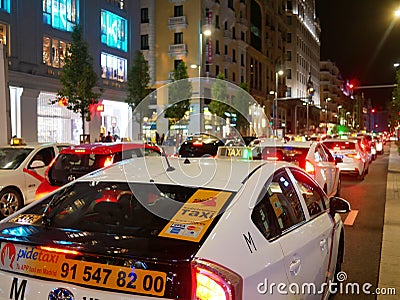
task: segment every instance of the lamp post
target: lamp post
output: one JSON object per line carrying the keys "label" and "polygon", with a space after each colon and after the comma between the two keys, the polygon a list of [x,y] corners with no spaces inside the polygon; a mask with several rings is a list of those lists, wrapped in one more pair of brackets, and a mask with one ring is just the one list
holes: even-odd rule
{"label": "lamp post", "polygon": [[338,105],[337,108],[338,114],[336,115],[338,115],[337,119],[338,125],[340,125],[340,121],[341,117],[340,110],[342,107],[342,105]]}
{"label": "lamp post", "polygon": [[[199,31],[198,52],[198,63],[197,68],[198,66],[199,88],[199,112],[200,110],[199,119],[199,132],[204,132],[204,100],[202,90],[202,78],[201,80],[202,75],[203,53],[203,35],[209,37],[207,36],[211,36],[211,29],[209,28],[203,31],[202,25],[202,21],[200,19],[199,24]],[[191,65],[192,68],[196,68],[196,65]]]}
{"label": "lamp post", "polygon": [[280,70],[275,73],[275,96],[273,108],[274,130],[274,135],[277,136],[278,117],[278,84],[279,76],[281,76],[285,73],[281,70]]}
{"label": "lamp post", "polygon": [[325,99],[326,104],[325,105],[325,118],[326,132],[324,133],[328,134],[328,102],[331,101],[331,97],[330,99],[329,97]]}

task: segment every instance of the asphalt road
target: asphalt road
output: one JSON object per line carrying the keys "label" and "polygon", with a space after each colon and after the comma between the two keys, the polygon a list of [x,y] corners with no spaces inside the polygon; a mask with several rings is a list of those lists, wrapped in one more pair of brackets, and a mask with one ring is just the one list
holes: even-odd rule
{"label": "asphalt road", "polygon": [[[342,181],[342,191],[341,196],[350,202],[352,210],[357,210],[358,214],[352,226],[345,226],[345,260],[342,266],[342,271],[346,273],[347,279],[342,282],[343,291],[333,298],[337,300],[346,299],[376,299],[376,295],[372,294],[378,285],[380,256],[383,230],[384,215],[386,192],[386,185],[389,155],[389,147],[385,145],[385,153],[378,156],[376,160],[372,162],[369,169],[369,173],[362,182],[349,176],[343,176]],[[352,292],[353,288],[346,289],[348,283],[352,284],[357,282],[360,289],[360,294],[355,294]],[[363,285],[372,293],[369,295],[362,292]],[[347,216],[343,216],[344,221]]]}

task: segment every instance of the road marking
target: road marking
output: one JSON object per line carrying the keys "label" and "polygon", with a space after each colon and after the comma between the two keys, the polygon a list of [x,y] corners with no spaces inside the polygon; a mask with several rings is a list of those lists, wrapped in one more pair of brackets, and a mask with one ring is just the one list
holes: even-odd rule
{"label": "road marking", "polygon": [[353,225],[356,218],[358,214],[358,210],[351,210],[348,214],[344,222],[344,225],[351,226]]}

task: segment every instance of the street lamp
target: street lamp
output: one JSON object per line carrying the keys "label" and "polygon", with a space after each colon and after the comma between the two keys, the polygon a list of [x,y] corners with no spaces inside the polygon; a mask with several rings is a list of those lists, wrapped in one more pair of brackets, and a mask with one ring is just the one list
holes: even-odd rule
{"label": "street lamp", "polygon": [[279,76],[281,76],[284,74],[283,70],[280,70],[275,73],[275,96],[273,108],[274,131],[275,131],[274,135],[277,136],[278,117],[278,84]]}
{"label": "street lamp", "polygon": [[337,108],[338,114],[336,115],[338,115],[337,119],[338,123],[339,126],[340,124],[341,115],[340,112],[340,108],[341,110],[343,106],[342,105],[338,105]]}

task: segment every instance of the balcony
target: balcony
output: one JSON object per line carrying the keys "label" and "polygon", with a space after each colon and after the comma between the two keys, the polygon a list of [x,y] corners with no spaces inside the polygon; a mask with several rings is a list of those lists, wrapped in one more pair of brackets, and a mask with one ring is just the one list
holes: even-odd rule
{"label": "balcony", "polygon": [[171,44],[173,45],[169,45],[169,55],[172,57],[184,55],[186,56],[187,54],[187,49],[186,44]]}
{"label": "balcony", "polygon": [[181,16],[177,17],[170,17],[168,21],[168,26],[170,30],[178,29],[182,29],[187,27],[187,25],[186,16]]}

